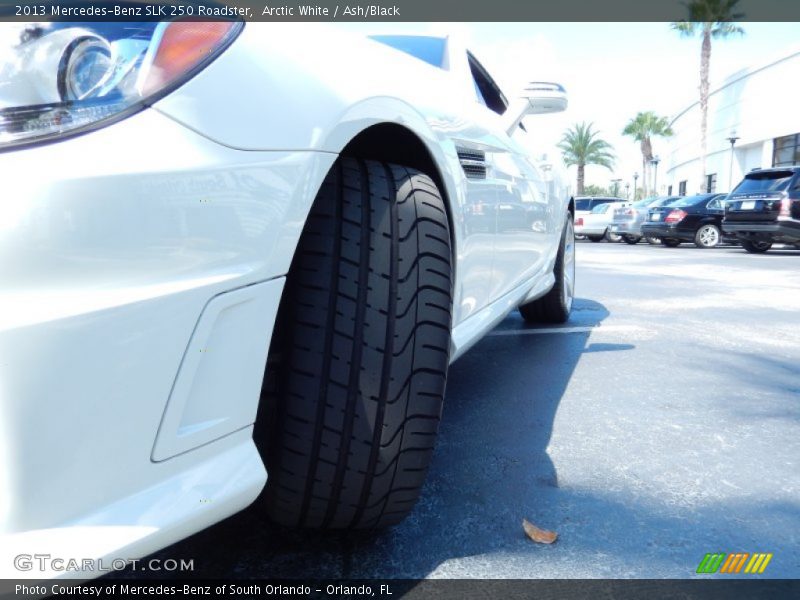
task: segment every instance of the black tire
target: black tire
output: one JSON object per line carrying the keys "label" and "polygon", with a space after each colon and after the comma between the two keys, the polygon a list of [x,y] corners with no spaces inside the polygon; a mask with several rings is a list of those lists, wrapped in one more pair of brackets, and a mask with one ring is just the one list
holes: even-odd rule
{"label": "black tire", "polygon": [[648,244],[655,245],[660,245],[662,240],[661,239],[661,238],[650,236],[645,236],[645,239]]}
{"label": "black tire", "polygon": [[611,232],[610,229],[607,229],[604,235],[605,238],[608,242],[613,243],[617,243],[621,241],[622,237],[621,235]]}
{"label": "black tire", "polygon": [[661,242],[662,245],[672,248],[677,247],[681,244],[681,241],[674,239],[662,239]]}
{"label": "black tire", "polygon": [[601,234],[603,235],[588,235],[586,236],[590,241],[594,243],[598,243],[604,240],[605,238],[605,234]]}
{"label": "black tire", "polygon": [[623,234],[622,238],[624,242],[630,245],[634,245],[638,244],[642,237],[628,234]]}
{"label": "black tire", "polygon": [[565,323],[569,318],[572,307],[574,295],[575,269],[575,250],[573,220],[572,215],[568,214],[562,234],[561,240],[554,267],[555,284],[547,294],[538,299],[519,306],[519,312],[526,321],[544,323]]}
{"label": "black tire", "polygon": [[771,242],[760,241],[740,240],[742,247],[749,253],[764,253],[768,251],[772,246]]}
{"label": "black tire", "polygon": [[695,245],[699,248],[704,249],[714,248],[720,245],[722,238],[722,233],[716,225],[710,223],[706,223],[698,228],[695,234],[694,241]]}
{"label": "black tire", "polygon": [[373,529],[397,524],[411,511],[419,496],[431,457],[441,414],[449,356],[452,301],[452,271],[449,229],[444,204],[431,178],[410,168],[340,157],[326,177],[301,236],[282,298],[262,402],[266,415],[258,434],[269,474],[264,499],[269,518],[284,526],[323,529]]}

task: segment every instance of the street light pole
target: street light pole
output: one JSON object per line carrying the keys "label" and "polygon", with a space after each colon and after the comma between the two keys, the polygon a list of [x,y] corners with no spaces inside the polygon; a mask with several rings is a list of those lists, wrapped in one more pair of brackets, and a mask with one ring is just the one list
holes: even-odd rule
{"label": "street light pole", "polygon": [[635,172],[633,176],[634,180],[633,194],[633,198],[634,202],[636,200],[637,190],[637,182],[639,177],[639,173]]}
{"label": "street light pole", "polygon": [[740,139],[736,134],[736,130],[732,128],[730,135],[727,139],[730,144],[730,157],[729,180],[728,191],[730,192],[732,188],[732,177],[734,157],[734,147],[737,140]]}
{"label": "street light pole", "polygon": [[658,195],[657,179],[657,175],[658,171],[657,171],[660,160],[659,156],[655,156],[651,159],[651,163],[654,167],[654,195]]}

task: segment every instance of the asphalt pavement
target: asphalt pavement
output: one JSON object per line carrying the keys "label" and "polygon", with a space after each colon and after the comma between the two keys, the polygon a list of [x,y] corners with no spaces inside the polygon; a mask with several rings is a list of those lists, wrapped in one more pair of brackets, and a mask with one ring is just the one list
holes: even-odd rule
{"label": "asphalt pavement", "polygon": [[[762,577],[800,578],[800,250],[787,250],[752,256],[733,246],[711,250],[578,242],[577,300],[569,323],[555,327],[527,327],[516,312],[451,367],[438,444],[422,498],[407,521],[386,532],[359,535],[299,533],[271,526],[256,506],[159,553],[156,557],[194,559],[196,575],[232,578],[690,578],[707,552],[768,552],[774,555]],[[524,537],[522,518],[559,534],[554,545],[538,545]]]}

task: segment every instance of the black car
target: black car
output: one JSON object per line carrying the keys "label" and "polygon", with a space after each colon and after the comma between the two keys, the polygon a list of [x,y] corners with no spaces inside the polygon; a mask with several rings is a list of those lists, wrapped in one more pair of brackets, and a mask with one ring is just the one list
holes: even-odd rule
{"label": "black car", "polygon": [[726,233],[736,236],[746,251],[753,253],[766,252],[775,243],[783,243],[792,244],[800,248],[800,167],[782,167],[784,168],[760,169],[748,173],[740,184],[732,191],[727,200],[723,228]]}
{"label": "black car", "polygon": [[[694,242],[698,248],[713,248],[723,241],[724,236],[722,231],[721,224],[724,215],[723,204],[726,194],[722,193],[713,193],[685,197],[649,210],[646,222],[642,226],[643,236],[660,238],[664,246],[675,247],[684,242]],[[733,237],[725,241],[736,241]]]}

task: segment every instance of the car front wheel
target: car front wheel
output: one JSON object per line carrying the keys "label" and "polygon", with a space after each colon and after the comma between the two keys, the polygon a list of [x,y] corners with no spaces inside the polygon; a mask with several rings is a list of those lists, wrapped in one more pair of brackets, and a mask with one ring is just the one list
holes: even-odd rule
{"label": "car front wheel", "polygon": [[520,313],[525,320],[531,322],[562,323],[567,321],[571,312],[574,297],[575,275],[575,250],[573,220],[572,215],[568,213],[562,234],[554,268],[555,284],[547,294],[538,299],[519,306]]}
{"label": "car front wheel", "polygon": [[625,241],[624,242],[630,245],[636,245],[641,239],[641,237],[639,236],[632,235],[628,234],[624,234],[621,238]]}
{"label": "car front wheel", "polygon": [[409,513],[420,495],[439,425],[449,359],[452,292],[452,269],[449,227],[441,194],[429,176],[409,168],[367,160],[340,157],[329,172],[308,216],[289,272],[273,338],[255,438],[265,460],[269,476],[263,497],[268,517],[284,526],[322,529],[377,528],[396,524]]}
{"label": "car front wheel", "polygon": [[605,234],[601,234],[603,235],[588,235],[586,236],[590,241],[594,243],[598,243],[605,239]]}

